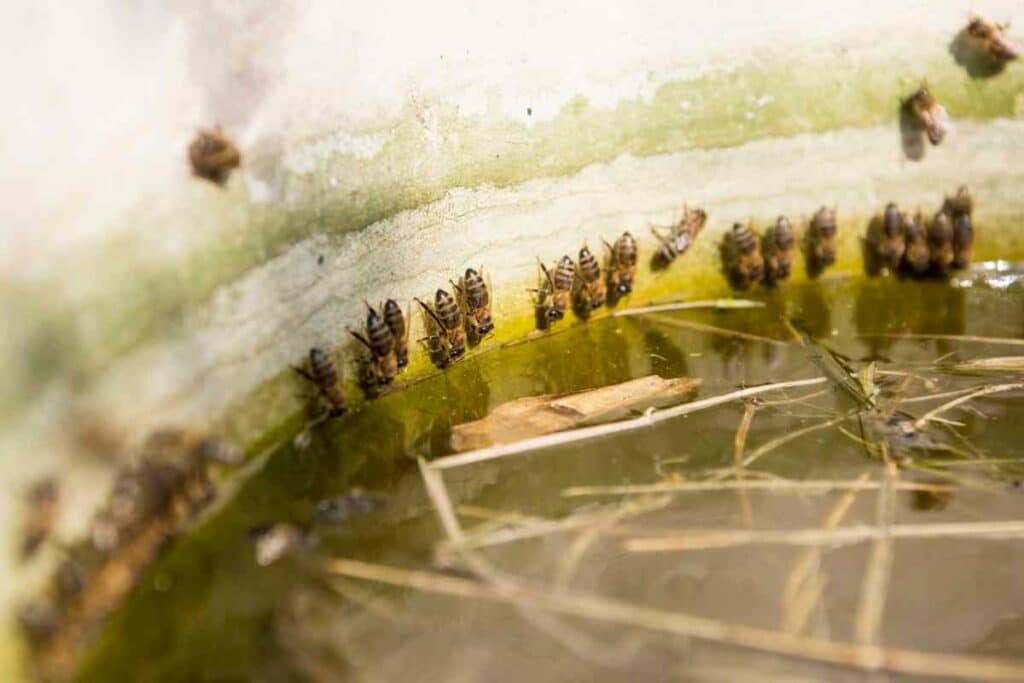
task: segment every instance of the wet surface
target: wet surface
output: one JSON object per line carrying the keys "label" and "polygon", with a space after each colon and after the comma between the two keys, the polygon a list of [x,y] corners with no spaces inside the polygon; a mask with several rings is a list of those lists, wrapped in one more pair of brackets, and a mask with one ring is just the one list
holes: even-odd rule
{"label": "wet surface", "polygon": [[[696,532],[818,530],[847,498],[841,527],[996,522],[1024,519],[1023,464],[1004,460],[1018,458],[1024,391],[1010,391],[977,398],[919,429],[924,436],[907,436],[903,426],[956,396],[926,396],[1020,379],[1019,373],[963,373],[951,366],[980,357],[1024,355],[1024,307],[1019,284],[1002,287],[880,280],[828,280],[760,294],[764,308],[596,318],[526,344],[471,354],[445,372],[371,403],[359,412],[315,427],[307,446],[283,445],[207,520],[174,542],[144,575],[125,606],[111,615],[83,669],[82,680],[502,680],[620,680],[625,674],[648,681],[679,675],[698,680],[748,680],[753,667],[762,679],[859,680],[868,674],[622,624],[393,587],[330,575],[322,560],[349,558],[470,578],[470,585],[485,585],[475,561],[538,590],[597,596],[638,607],[844,642],[860,639],[889,647],[1024,659],[1024,540],[975,536],[901,537],[892,542],[881,619],[865,627],[865,579],[878,551],[876,541],[799,545],[780,538],[701,548]],[[449,550],[415,461],[449,456],[452,426],[486,416],[496,405],[526,396],[580,391],[649,375],[701,377],[700,399],[749,386],[822,375],[809,350],[794,341],[784,319],[792,319],[856,372],[875,362],[871,381],[890,421],[868,430],[855,402],[831,383],[764,394],[754,406],[736,401],[627,433],[446,470],[443,478],[462,527],[480,546],[469,559]],[[863,475],[875,488],[854,491],[714,490],[625,495],[601,492],[567,496],[568,488],[727,481],[856,480]],[[264,567],[257,562],[250,529],[287,522],[318,537]],[[346,515],[327,525],[317,503],[349,495],[357,486],[373,505],[345,504]],[[677,539],[682,531],[697,548],[639,553],[630,543],[638,539]],[[511,542],[492,533],[530,529],[544,519],[581,521]],[[733,469],[738,427],[751,411],[742,457],[756,456],[740,474]],[[906,450],[883,453],[868,444],[910,438]],[[895,480],[922,490],[894,487],[882,459],[896,457]]]}

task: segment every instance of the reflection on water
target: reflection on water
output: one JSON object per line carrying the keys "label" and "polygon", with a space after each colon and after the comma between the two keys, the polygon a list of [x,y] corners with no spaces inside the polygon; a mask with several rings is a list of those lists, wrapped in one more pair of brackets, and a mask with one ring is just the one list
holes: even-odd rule
{"label": "reflection on water", "polygon": [[[111,619],[83,680],[520,680],[727,679],[743,680],[753,666],[767,676],[863,680],[846,670],[600,621],[564,618],[480,600],[393,589],[325,574],[318,561],[340,557],[432,571],[442,533],[413,459],[446,456],[452,425],[482,417],[498,405],[523,396],[583,390],[650,374],[702,377],[701,398],[722,394],[740,387],[818,375],[805,349],[791,342],[782,318],[798,319],[821,342],[852,360],[877,360],[879,369],[904,374],[884,394],[893,400],[967,388],[999,378],[958,375],[930,365],[942,356],[958,360],[1006,354],[1006,348],[948,335],[1011,337],[1024,328],[1020,292],[885,280],[820,281],[765,294],[763,308],[595,319],[526,344],[471,355],[445,372],[367,405],[363,411],[317,427],[308,449],[283,447],[203,526],[178,540],[123,609]],[[578,487],[735,481],[736,436],[745,405],[737,401],[625,434],[447,471],[444,479],[464,529],[483,543],[477,557],[507,576],[524,577],[538,590],[567,590],[644,608],[847,642],[856,638],[865,571],[876,547],[870,539],[841,545],[799,545],[785,541],[700,545],[686,551],[634,552],[629,540],[675,536],[688,530],[746,530],[745,507],[754,533],[820,529],[842,509],[840,526],[875,526],[886,508],[894,525],[1017,520],[1024,498],[999,480],[1022,473],[1020,465],[995,462],[1017,456],[1024,396],[1011,392],[975,400],[970,411],[952,410],[941,428],[951,452],[914,451],[897,476],[900,484],[926,487],[891,494],[892,508],[878,505],[884,468],[866,452],[849,397],[821,386],[762,395],[745,435],[746,481],[855,480],[864,475],[877,488],[851,491],[715,490],[644,496],[578,492]],[[896,540],[878,641],[892,647],[1024,657],[1019,606],[1024,603],[1024,546],[1019,541],[970,538],[900,539]],[[386,495],[387,505],[324,535],[319,550],[258,568],[244,531],[257,524],[284,521],[315,528],[315,502],[359,487]],[[525,529],[548,518],[589,520],[576,528],[549,527],[525,540],[504,539],[491,533]],[[900,404],[912,421],[945,399]]]}

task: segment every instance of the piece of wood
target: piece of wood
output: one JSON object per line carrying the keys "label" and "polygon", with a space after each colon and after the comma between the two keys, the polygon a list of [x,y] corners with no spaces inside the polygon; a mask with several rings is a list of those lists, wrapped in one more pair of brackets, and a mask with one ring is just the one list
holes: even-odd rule
{"label": "piece of wood", "polygon": [[483,419],[455,426],[451,438],[452,448],[458,452],[513,442],[532,437],[622,418],[633,412],[642,411],[650,407],[662,407],[682,402],[694,396],[701,382],[699,378],[664,379],[655,374],[618,384],[566,395],[544,395],[524,398],[502,404]]}

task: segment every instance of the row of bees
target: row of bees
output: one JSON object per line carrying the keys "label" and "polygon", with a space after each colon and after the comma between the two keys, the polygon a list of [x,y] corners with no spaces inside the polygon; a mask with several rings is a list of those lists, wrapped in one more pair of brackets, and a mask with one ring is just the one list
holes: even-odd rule
{"label": "row of bees", "polygon": [[962,187],[952,196],[948,196],[929,222],[920,210],[913,215],[900,211],[896,203],[889,203],[882,214],[871,221],[864,242],[864,263],[867,274],[873,276],[885,271],[894,274],[918,278],[927,277],[943,277],[952,270],[965,269],[971,264],[974,238],[972,195],[966,187]]}
{"label": "row of bees", "polygon": [[[540,328],[546,328],[564,318],[571,307],[582,320],[608,303],[613,304],[632,291],[637,262],[637,245],[631,234],[625,231],[613,244],[605,243],[607,253],[604,267],[585,244],[580,250],[578,264],[568,254],[551,267],[538,260],[542,279],[539,287],[532,290]],[[439,287],[432,302],[414,299],[423,316],[426,335],[421,341],[435,366],[443,370],[464,356],[469,348],[474,347],[495,331],[490,281],[484,270],[469,268],[458,282],[451,281],[452,292]],[[362,331],[348,330],[361,348],[357,358],[359,384],[369,398],[378,397],[408,364],[410,347],[407,315],[393,298],[378,307],[366,303],[366,316]],[[314,414],[337,418],[346,411],[347,403],[338,366],[327,351],[315,346],[310,349],[306,363],[291,368],[316,390],[312,406]],[[665,236],[657,233],[663,242],[657,257],[670,261],[685,252],[703,225],[704,212],[700,211],[700,226],[688,225],[686,217]]]}
{"label": "row of bees", "polygon": [[[216,487],[211,475],[211,465],[234,466],[243,462],[244,454],[236,446],[220,438],[192,431],[173,428],[156,431],[145,440],[132,463],[121,470],[105,503],[89,523],[87,537],[70,545],[52,541],[61,556],[44,595],[19,609],[19,620],[28,640],[36,651],[45,650],[59,669],[62,658],[68,657],[99,619],[133,587],[138,576],[159,553],[164,544],[216,497]],[[30,559],[50,540],[59,514],[60,492],[55,480],[47,478],[28,491],[21,540],[22,561]]]}
{"label": "row of bees", "polygon": [[[885,269],[892,273],[916,277],[942,276],[970,264],[973,239],[973,199],[965,186],[947,199],[929,223],[918,212],[914,217],[890,203],[882,214],[873,218],[863,243],[866,272],[872,276]],[[752,224],[735,223],[719,243],[721,270],[733,289],[745,290],[757,284],[770,289],[790,277],[798,246],[803,254],[807,275],[814,279],[835,262],[837,249],[836,209],[822,206],[809,220],[801,240],[788,217],[781,216],[762,233]],[[638,261],[637,241],[626,231],[613,243],[604,242],[605,251],[603,264],[585,243],[579,251],[577,260],[566,254],[550,266],[538,259],[540,284],[532,290],[538,329],[546,329],[564,318],[570,309],[583,321],[605,305],[612,306],[632,292]],[[421,340],[436,367],[445,369],[495,330],[490,283],[483,269],[469,268],[458,282],[451,281],[452,292],[438,288],[432,303],[414,299],[423,316],[426,336]],[[408,364],[410,351],[407,313],[393,298],[376,308],[367,303],[364,329],[349,332],[362,348],[357,361],[360,385],[370,398],[380,395]],[[313,347],[305,365],[292,368],[316,389],[315,409],[333,418],[344,413],[347,405],[339,370],[327,351]],[[652,270],[667,267],[691,248],[706,225],[707,213],[703,209],[684,206],[682,218],[669,227],[650,227],[658,246],[651,260]]]}

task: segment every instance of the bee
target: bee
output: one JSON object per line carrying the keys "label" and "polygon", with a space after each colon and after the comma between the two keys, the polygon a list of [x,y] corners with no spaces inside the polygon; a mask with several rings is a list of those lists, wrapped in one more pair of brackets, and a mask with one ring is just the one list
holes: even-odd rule
{"label": "bee", "polygon": [[365,303],[367,310],[367,315],[365,327],[366,336],[349,329],[350,334],[365,346],[369,352],[369,358],[363,358],[362,367],[368,369],[360,375],[361,383],[366,389],[389,385],[394,379],[398,372],[398,360],[395,351],[395,339],[384,318],[369,303]]}
{"label": "bee", "polygon": [[481,273],[469,267],[459,284],[452,283],[459,296],[465,312],[465,320],[469,331],[476,339],[480,339],[494,331],[494,324],[491,309],[490,291],[488,285]]}
{"label": "bee", "polygon": [[544,314],[548,324],[562,319],[571,302],[571,292],[575,274],[575,265],[570,257],[566,255],[557,264],[553,275],[543,263],[538,261],[546,281],[545,288],[541,290],[541,302],[544,307]]}
{"label": "bee", "polygon": [[613,295],[622,296],[630,294],[632,290],[638,257],[636,241],[628,231],[622,234],[613,244],[604,243],[608,251],[608,259],[606,267],[607,285]]}
{"label": "bee", "polygon": [[794,248],[796,240],[790,221],[784,216],[779,216],[775,224],[766,231],[761,242],[764,261],[764,285],[770,287],[789,277],[792,266]]}
{"label": "bee", "polygon": [[706,212],[700,208],[691,209],[684,204],[684,214],[677,224],[668,228],[668,236],[664,235],[653,226],[650,227],[651,232],[661,244],[655,254],[655,262],[662,267],[669,265],[678,257],[683,255],[693,244],[703,229],[707,218]]}
{"label": "bee", "polygon": [[954,236],[953,224],[949,214],[941,209],[934,217],[928,228],[928,239],[930,250],[930,259],[933,272],[939,275],[947,274],[954,260],[953,240]]}
{"label": "bee", "polygon": [[219,126],[211,130],[200,129],[189,147],[189,155],[193,173],[197,176],[219,184],[225,183],[232,169],[240,166],[241,156],[239,150],[229,138],[225,136]]}
{"label": "bee", "polygon": [[395,351],[396,359],[399,371],[408,365],[408,329],[403,312],[395,300],[390,299],[385,302],[383,313],[385,322],[391,332],[395,342]]}
{"label": "bee", "polygon": [[883,215],[872,220],[868,230],[867,241],[868,256],[877,265],[877,269],[887,268],[891,274],[897,272],[903,257],[906,246],[905,242],[903,220],[896,204],[891,202],[886,207]]}
{"label": "bee", "polygon": [[942,207],[954,218],[961,214],[971,215],[973,211],[973,197],[969,190],[966,186],[961,186],[952,197],[946,196]]}
{"label": "bee", "polygon": [[723,270],[732,287],[739,290],[745,290],[752,284],[762,281],[764,274],[764,262],[760,246],[760,236],[751,226],[735,223],[732,228],[731,232],[727,233],[720,246]]}
{"label": "bee", "polygon": [[958,269],[964,269],[970,266],[972,259],[974,233],[970,214],[959,214],[953,218],[953,247],[954,253],[953,268]]}
{"label": "bee", "polygon": [[426,314],[433,322],[436,329],[434,334],[427,337],[431,345],[431,350],[437,364],[442,367],[446,367],[449,363],[463,356],[466,350],[467,340],[463,316],[455,299],[447,292],[442,289],[438,289],[435,294],[435,302],[433,308],[416,298],[416,300]]}
{"label": "bee", "polygon": [[26,561],[34,555],[50,535],[58,517],[60,500],[58,484],[54,478],[48,477],[33,484],[25,494],[24,508],[25,512],[21,535],[21,561]]}
{"label": "bee", "polygon": [[904,227],[905,245],[902,268],[905,273],[918,277],[927,273],[931,260],[931,255],[923,224],[923,218],[920,213],[913,217],[904,213],[901,221]]}
{"label": "bee", "polygon": [[168,427],[154,431],[147,438],[142,450],[152,455],[172,449],[177,453],[184,453],[194,458],[197,464],[214,463],[231,466],[240,464],[244,459],[244,452],[231,442],[204,432],[176,427]]}
{"label": "bee", "polygon": [[576,270],[576,276],[580,284],[577,294],[577,299],[584,314],[600,308],[605,304],[607,296],[606,284],[602,276],[600,264],[587,246],[583,245],[579,252],[579,259]]}
{"label": "bee", "polygon": [[301,377],[305,379],[316,387],[319,400],[326,405],[329,417],[333,418],[343,415],[346,410],[346,400],[337,369],[333,361],[326,352],[316,346],[309,350],[308,368],[292,366],[293,370]]}
{"label": "bee", "polygon": [[930,91],[926,85],[922,85],[907,101],[907,106],[918,122],[924,129],[932,145],[937,145],[941,143],[945,136],[952,128],[952,124],[947,112]]}
{"label": "bee", "polygon": [[986,55],[996,64],[1000,64],[1017,59],[1021,54],[1021,47],[1007,38],[1005,33],[1010,24],[998,24],[980,16],[974,15],[970,20],[965,30],[965,34],[970,44],[978,51]]}
{"label": "bee", "polygon": [[816,277],[826,268],[834,263],[836,258],[836,246],[837,224],[834,210],[823,206],[812,217],[805,239],[806,266],[809,277]]}
{"label": "bee", "polygon": [[50,640],[59,627],[60,615],[56,606],[47,598],[20,606],[17,610],[16,616],[18,623],[30,646],[37,648]]}

